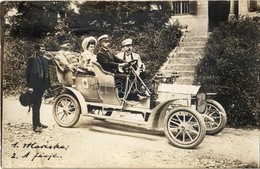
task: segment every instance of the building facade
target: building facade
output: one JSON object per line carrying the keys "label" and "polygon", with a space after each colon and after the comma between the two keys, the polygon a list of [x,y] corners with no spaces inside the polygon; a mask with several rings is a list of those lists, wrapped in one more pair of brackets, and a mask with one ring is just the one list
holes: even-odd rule
{"label": "building facade", "polygon": [[236,16],[241,15],[252,16],[259,15],[258,11],[259,11],[260,0],[182,0],[184,1],[178,0],[173,0],[171,6],[174,14],[171,19],[179,21],[181,25],[187,25],[189,30],[196,31],[210,31],[222,21],[227,21],[229,14],[233,12]]}

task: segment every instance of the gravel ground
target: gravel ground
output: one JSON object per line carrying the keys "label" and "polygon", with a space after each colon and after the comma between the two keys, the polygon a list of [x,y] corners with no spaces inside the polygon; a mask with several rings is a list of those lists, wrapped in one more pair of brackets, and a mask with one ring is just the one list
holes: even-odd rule
{"label": "gravel ground", "polygon": [[31,119],[32,117],[31,112],[27,114],[28,108],[21,106],[16,98],[4,98],[3,102],[2,147],[2,167],[5,168],[101,168],[257,168],[259,165],[259,130],[244,130],[240,129],[226,128],[219,134],[215,136],[206,136],[203,142],[195,149],[182,149],[171,146],[165,136],[161,135],[148,134],[141,130],[118,124],[101,121],[88,117],[81,117],[77,125],[73,128],[60,128],[55,122],[52,116],[52,105],[43,103],[41,111],[41,122],[50,126],[40,134],[37,134],[32,131]]}

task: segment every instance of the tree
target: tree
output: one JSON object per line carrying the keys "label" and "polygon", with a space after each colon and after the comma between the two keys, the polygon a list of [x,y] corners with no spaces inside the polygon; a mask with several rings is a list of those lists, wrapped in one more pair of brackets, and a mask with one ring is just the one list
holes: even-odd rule
{"label": "tree", "polygon": [[[64,1],[59,1],[55,2],[51,1],[7,1],[3,2],[4,8],[4,12],[5,18],[9,19],[10,29],[10,34],[15,36],[19,35],[20,36],[39,37],[43,36],[43,34],[49,31],[53,31],[58,24],[59,16],[63,17],[68,10],[68,2]],[[17,10],[17,14],[13,15],[8,15],[8,12],[13,8]]]}
{"label": "tree", "polygon": [[[103,32],[109,32],[114,29],[120,28],[121,29],[128,29],[140,31],[145,29],[143,27],[149,23],[154,23],[154,27],[162,27],[171,15],[169,3],[167,2],[151,2],[147,1],[143,2],[131,1],[132,2],[126,1],[118,1],[104,2],[99,1],[95,2],[91,1],[87,1],[81,4],[76,4],[80,9],[78,14],[71,14],[73,15],[70,20],[70,27],[79,28],[85,28],[85,32],[96,34],[100,34]],[[158,10],[152,10],[151,6],[156,6]]]}

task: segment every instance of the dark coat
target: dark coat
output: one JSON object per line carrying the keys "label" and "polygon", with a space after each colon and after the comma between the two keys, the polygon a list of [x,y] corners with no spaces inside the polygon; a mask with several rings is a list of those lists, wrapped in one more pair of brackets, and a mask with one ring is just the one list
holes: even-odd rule
{"label": "dark coat", "polygon": [[112,73],[117,73],[117,71],[119,63],[123,63],[126,62],[118,58],[113,55],[107,50],[107,52],[104,48],[100,48],[100,49],[97,54],[97,62],[101,65],[104,70]]}
{"label": "dark coat", "polygon": [[49,64],[53,63],[39,54],[36,54],[28,58],[27,62],[26,75],[27,87],[32,88],[37,88],[46,89],[50,87],[49,67]]}

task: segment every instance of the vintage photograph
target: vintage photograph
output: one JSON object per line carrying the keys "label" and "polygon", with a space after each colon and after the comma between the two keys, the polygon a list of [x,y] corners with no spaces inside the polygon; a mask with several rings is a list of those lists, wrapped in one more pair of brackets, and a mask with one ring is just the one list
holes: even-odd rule
{"label": "vintage photograph", "polygon": [[160,1],[90,1],[86,0],[70,1],[8,1],[1,1],[1,154],[1,168],[8,168],[259,168],[259,154],[260,52],[260,0],[182,0]]}

